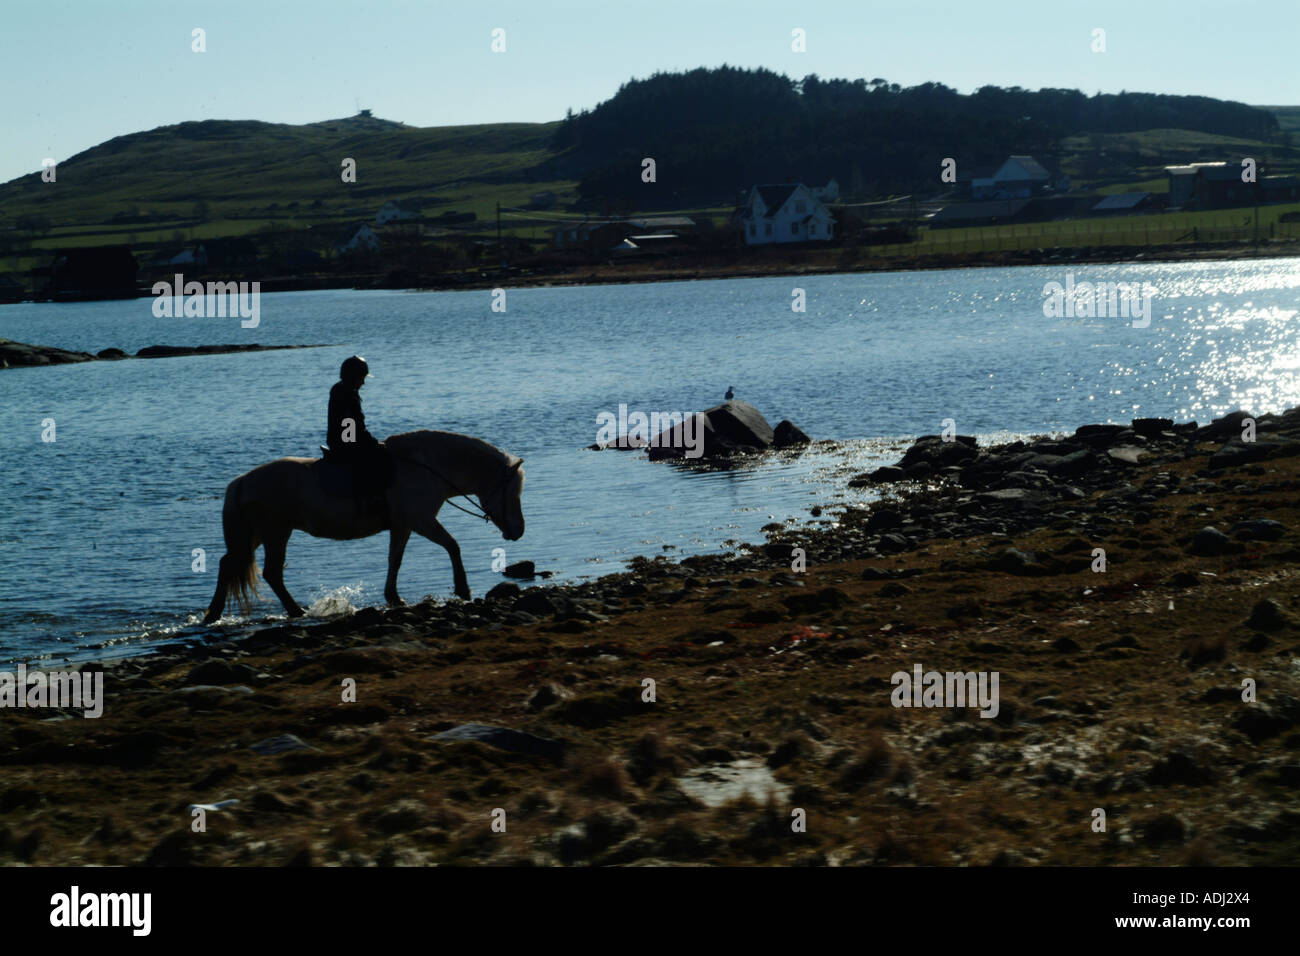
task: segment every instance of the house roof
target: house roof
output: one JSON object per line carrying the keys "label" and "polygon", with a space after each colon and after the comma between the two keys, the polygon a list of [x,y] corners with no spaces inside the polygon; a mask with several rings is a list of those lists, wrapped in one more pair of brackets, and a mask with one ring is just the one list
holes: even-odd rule
{"label": "house roof", "polygon": [[1116,194],[1108,195],[1091,208],[1095,211],[1100,211],[1126,209],[1134,208],[1152,195],[1148,192],[1127,192]]}
{"label": "house roof", "polygon": [[766,208],[765,218],[771,218],[786,203],[794,191],[798,188],[799,184],[782,184],[778,185],[759,185],[755,187]]}
{"label": "house roof", "polygon": [[[1049,179],[1050,175],[1046,169],[1033,157],[1028,155],[1013,155],[1009,157],[1008,162],[1016,162],[1032,179]],[[1005,168],[1006,163],[1002,164]]]}

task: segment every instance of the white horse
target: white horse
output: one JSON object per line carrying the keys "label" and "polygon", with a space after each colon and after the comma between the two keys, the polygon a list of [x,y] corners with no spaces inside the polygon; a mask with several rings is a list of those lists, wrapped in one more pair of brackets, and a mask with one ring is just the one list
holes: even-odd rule
{"label": "white horse", "polygon": [[[289,457],[266,463],[234,479],[227,487],[222,515],[226,552],[220,563],[216,590],[203,622],[210,623],[222,615],[231,597],[246,615],[250,607],[250,594],[257,595],[256,547],[264,547],[264,576],[291,618],[305,613],[284,587],[283,572],[287,542],[294,529],[318,537],[346,540],[371,536],[383,530],[383,515],[373,506],[359,505],[350,492],[350,477],[347,466],[319,459]],[[468,601],[470,594],[458,544],[435,517],[445,500],[456,495],[476,495],[486,519],[491,520],[507,540],[516,541],[524,534],[525,524],[520,501],[525,477],[521,459],[473,437],[448,432],[424,430],[391,436],[385,443],[393,463],[394,479],[385,494],[390,522],[389,560],[384,595],[390,606],[403,603],[397,593],[397,573],[412,530],[445,548],[453,564],[455,594]]]}

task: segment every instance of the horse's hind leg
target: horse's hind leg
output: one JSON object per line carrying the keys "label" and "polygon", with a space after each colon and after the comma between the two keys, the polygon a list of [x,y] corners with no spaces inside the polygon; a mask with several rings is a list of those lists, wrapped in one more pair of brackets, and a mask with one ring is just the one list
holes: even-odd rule
{"label": "horse's hind leg", "polygon": [[220,618],[224,612],[227,601],[229,583],[232,562],[228,554],[220,559],[217,586],[211,603],[204,618],[204,623],[209,624]]}
{"label": "horse's hind leg", "polygon": [[281,601],[289,617],[294,618],[302,616],[305,612],[290,595],[283,581],[283,570],[285,561],[287,544],[291,531],[277,529],[266,534],[264,542],[264,560],[263,577]]}
{"label": "horse's hind leg", "polygon": [[416,532],[446,549],[453,564],[454,586],[456,595],[468,601],[471,595],[461,557],[459,545],[446,529],[434,517],[422,517],[414,528]]}

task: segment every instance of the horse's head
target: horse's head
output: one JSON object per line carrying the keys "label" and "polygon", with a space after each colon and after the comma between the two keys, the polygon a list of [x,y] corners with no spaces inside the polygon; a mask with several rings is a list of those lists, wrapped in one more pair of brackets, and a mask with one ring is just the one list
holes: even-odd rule
{"label": "horse's head", "polygon": [[506,540],[515,541],[524,535],[525,523],[522,511],[521,498],[525,475],[522,465],[523,459],[517,459],[505,467],[505,472],[492,490],[480,496],[480,504],[492,523],[496,525]]}

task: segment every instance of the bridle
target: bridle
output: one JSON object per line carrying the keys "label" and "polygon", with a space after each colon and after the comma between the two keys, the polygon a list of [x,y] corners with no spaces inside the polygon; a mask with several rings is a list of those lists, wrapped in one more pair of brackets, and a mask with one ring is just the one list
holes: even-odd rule
{"label": "bridle", "polygon": [[[457,490],[455,484],[448,479],[436,468],[414,458],[394,454],[395,458],[415,464],[431,472],[452,490],[452,494],[445,499],[445,503],[465,513],[475,517],[482,517],[485,522],[491,521],[491,517],[481,505],[482,499],[495,495],[497,491],[502,490],[517,470],[522,460],[513,465],[507,466],[501,481],[486,494],[479,493],[480,502],[476,502],[469,497],[467,493]],[[459,496],[463,498],[478,510],[472,511],[460,505],[450,498]]]}

